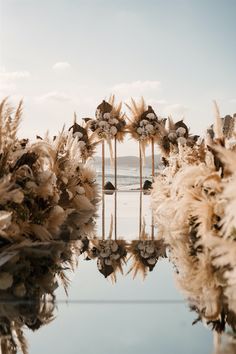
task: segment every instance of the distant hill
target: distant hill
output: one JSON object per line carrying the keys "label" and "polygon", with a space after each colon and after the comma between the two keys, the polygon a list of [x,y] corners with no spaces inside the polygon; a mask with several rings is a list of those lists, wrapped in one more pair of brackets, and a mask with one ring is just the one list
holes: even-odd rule
{"label": "distant hill", "polygon": [[[139,168],[139,158],[135,156],[122,156],[117,158],[117,163],[118,167],[122,169],[122,168],[126,169],[133,168],[131,169]],[[97,155],[94,159],[94,161],[95,167],[99,169],[102,165],[102,158],[98,156]],[[150,156],[146,156],[146,158],[145,167],[151,169],[152,159],[152,157]],[[155,168],[157,168],[160,166],[161,162],[161,160],[160,155],[155,155]],[[105,159],[105,163],[107,167],[110,166],[110,159],[109,157]]]}

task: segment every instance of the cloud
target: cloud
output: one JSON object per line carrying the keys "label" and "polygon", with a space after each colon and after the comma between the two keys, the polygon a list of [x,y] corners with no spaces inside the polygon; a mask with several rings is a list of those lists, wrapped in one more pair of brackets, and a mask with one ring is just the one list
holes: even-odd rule
{"label": "cloud", "polygon": [[72,100],[72,97],[65,93],[56,91],[52,91],[45,94],[36,98],[36,100],[40,102],[41,101],[49,100],[53,101],[62,102],[68,102]]}
{"label": "cloud", "polygon": [[67,62],[56,62],[52,67],[53,70],[56,71],[63,71],[70,68],[72,66]]}
{"label": "cloud", "polygon": [[129,82],[131,83],[125,82],[114,85],[111,89],[112,91],[113,92],[123,97],[130,97],[130,96],[134,97],[143,96],[147,96],[152,95],[161,89],[161,85],[160,81],[151,81],[147,80],[145,81],[137,80],[139,81]]}
{"label": "cloud", "polygon": [[22,80],[27,79],[31,76],[29,72],[27,71],[6,71],[6,69],[4,68],[0,68],[0,96],[3,97],[4,97],[10,94],[12,95],[12,93],[16,91],[17,87],[17,83]]}
{"label": "cloud", "polygon": [[189,109],[188,107],[182,104],[178,103],[174,104],[170,104],[163,107],[163,113],[166,115],[175,115],[173,116],[180,115],[185,115],[186,113]]}
{"label": "cloud", "polygon": [[0,80],[3,80],[5,82],[13,81],[21,79],[29,78],[30,77],[30,73],[27,71],[16,71],[8,72],[4,69],[1,69],[0,72]]}

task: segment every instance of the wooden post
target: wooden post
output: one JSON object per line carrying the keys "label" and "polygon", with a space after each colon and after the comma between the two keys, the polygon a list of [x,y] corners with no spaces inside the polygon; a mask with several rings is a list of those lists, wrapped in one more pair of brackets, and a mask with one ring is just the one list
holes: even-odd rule
{"label": "wooden post", "polygon": [[141,148],[141,144],[139,141],[139,161],[140,167],[139,165],[140,169],[140,189],[142,192],[142,157]]}
{"label": "wooden post", "polygon": [[152,153],[152,182],[154,181],[155,173],[155,163],[154,148],[154,140],[152,137],[151,141]]}
{"label": "wooden post", "polygon": [[114,195],[115,201],[114,209],[115,221],[115,231],[114,229],[115,233],[115,240],[117,240],[117,193],[115,190],[115,197]]}
{"label": "wooden post", "polygon": [[102,193],[102,238],[104,241],[105,237],[105,195],[106,194]]}
{"label": "wooden post", "polygon": [[115,160],[114,169],[115,169],[114,174],[115,172],[115,188],[117,191],[117,140],[115,136],[114,141],[114,152],[115,158],[114,156]]}
{"label": "wooden post", "polygon": [[102,190],[104,190],[105,182],[105,142],[106,141],[102,140]]}

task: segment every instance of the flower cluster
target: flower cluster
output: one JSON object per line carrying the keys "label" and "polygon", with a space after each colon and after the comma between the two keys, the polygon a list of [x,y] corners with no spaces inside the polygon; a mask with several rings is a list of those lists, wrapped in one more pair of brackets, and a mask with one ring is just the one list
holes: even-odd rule
{"label": "flower cluster", "polygon": [[97,108],[95,116],[97,118],[89,121],[89,126],[92,131],[97,133],[98,137],[101,139],[111,140],[115,138],[119,141],[123,140],[125,128],[126,124],[124,116],[121,111],[121,103],[116,107],[114,104],[114,96],[112,96],[109,102],[103,101]]}
{"label": "flower cluster", "polygon": [[[158,229],[159,237],[167,244],[170,251],[169,256],[176,270],[176,280],[178,285],[190,302],[193,309],[198,313],[199,319],[210,325],[215,330],[219,332],[224,331],[226,323],[234,329],[236,314],[235,297],[236,241],[236,195],[235,191],[236,175],[236,165],[235,122],[233,118],[221,119],[219,113],[217,113],[215,125],[208,130],[207,138],[201,138],[201,144],[188,145],[189,134],[181,121],[181,129],[185,128],[184,145],[183,149],[178,141],[178,148],[165,155],[167,163],[165,167],[157,177],[153,186],[152,197],[152,206],[156,225]],[[177,132],[167,138],[173,140],[172,145],[176,144]],[[175,131],[179,131],[179,125]]]}
{"label": "flower cluster", "polygon": [[116,278],[116,271],[119,270],[122,274],[122,266],[125,262],[126,254],[127,256],[126,246],[126,242],[123,240],[113,240],[107,239],[109,240],[92,240],[92,246],[88,254],[88,259],[97,258],[97,265],[98,269],[104,276],[106,278],[111,275],[114,281]]}
{"label": "flower cluster", "polygon": [[[0,148],[1,153],[0,158],[0,237],[2,244],[13,242],[19,242],[25,239],[48,241],[62,237],[75,239],[76,235],[75,230],[86,228],[88,223],[92,220],[99,200],[95,174],[93,170],[81,161],[81,156],[78,139],[73,136],[73,132],[63,132],[51,141],[47,136],[43,139],[39,137],[36,143],[31,144],[25,140],[18,141],[16,134],[21,115],[21,106],[17,108],[15,118],[11,118],[12,110],[4,100],[1,105]],[[69,231],[61,233],[61,228],[69,221],[71,226]]]}
{"label": "flower cluster", "polygon": [[132,115],[131,119],[131,123],[129,124],[128,129],[134,139],[143,142],[149,143],[151,138],[154,138],[158,131],[160,126],[161,120],[159,120],[152,107],[150,106],[147,107],[143,99],[141,101],[138,105],[132,98],[131,102],[131,106],[127,105]]}
{"label": "flower cluster", "polygon": [[77,123],[76,122],[76,118],[75,121],[73,125],[69,128],[69,132],[71,130],[73,133],[73,137],[78,139],[78,146],[80,150],[82,161],[84,162],[89,158],[93,156],[95,152],[95,148],[97,143],[93,141],[94,136],[93,135],[89,136],[88,131],[88,129],[81,126]]}
{"label": "flower cluster", "polygon": [[152,240],[145,238],[147,239],[136,240],[132,241],[129,246],[128,251],[130,252],[133,259],[133,264],[129,272],[133,271],[134,278],[139,271],[146,277],[148,271],[152,271],[157,263],[159,258],[166,258],[166,247],[163,240]]}

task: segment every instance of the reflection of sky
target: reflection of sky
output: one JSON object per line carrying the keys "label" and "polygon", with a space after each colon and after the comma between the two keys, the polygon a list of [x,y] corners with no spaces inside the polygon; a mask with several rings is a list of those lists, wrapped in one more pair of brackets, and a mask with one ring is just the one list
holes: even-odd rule
{"label": "reflection of sky", "polygon": [[[84,261],[82,256],[78,268],[72,278],[69,294],[68,304],[58,302],[57,317],[55,321],[36,332],[27,334],[30,346],[30,353],[35,354],[46,352],[67,353],[100,354],[117,353],[158,353],[163,354],[167,353],[192,354],[196,353],[207,354],[211,352],[212,340],[212,334],[200,324],[194,326],[190,325],[197,315],[190,312],[187,305],[180,301],[183,296],[175,289],[171,263],[162,259],[144,281],[139,277],[132,281],[132,275],[119,276],[115,285],[103,278],[96,268],[96,261]],[[118,235],[134,238],[138,235],[139,222],[139,193],[118,193]],[[114,196],[106,196],[106,224],[109,224],[109,216],[113,209],[114,203]],[[150,221],[149,196],[143,196],[143,208],[147,223],[147,231]],[[135,304],[130,303],[112,304],[111,300],[146,300],[147,303]],[[93,303],[85,304],[75,302],[79,300],[108,300],[108,303],[100,304]],[[62,288],[57,290],[57,300],[63,300],[67,299]],[[173,300],[173,303],[148,303],[149,300]],[[98,224],[99,234],[101,231],[101,223],[99,219]],[[129,264],[124,272],[129,269]]]}

